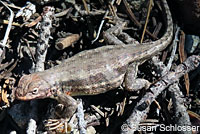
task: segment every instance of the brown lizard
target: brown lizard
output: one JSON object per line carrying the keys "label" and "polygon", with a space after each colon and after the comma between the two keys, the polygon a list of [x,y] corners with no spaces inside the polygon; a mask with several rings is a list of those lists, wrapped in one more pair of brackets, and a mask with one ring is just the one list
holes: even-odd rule
{"label": "brown lizard", "polygon": [[[47,70],[41,72],[37,72],[32,74],[23,76],[20,80],[16,89],[15,93],[16,99],[23,100],[28,100],[46,98],[50,97],[56,99],[67,107],[69,116],[76,111],[76,101],[70,96],[81,95],[92,95],[106,92],[106,91],[117,88],[125,81],[125,88],[132,91],[135,89],[132,87],[126,86],[126,82],[130,79],[126,79],[127,73],[128,68],[131,63],[139,63],[142,61],[150,58],[166,48],[170,43],[172,39],[173,35],[173,24],[171,14],[168,6],[166,0],[162,0],[165,11],[166,26],[167,28],[165,33],[159,40],[152,42],[148,43],[144,43],[136,46],[132,45],[110,45],[101,47],[91,50],[83,51],[68,59],[64,62],[54,67]],[[132,80],[130,83],[134,83]]]}

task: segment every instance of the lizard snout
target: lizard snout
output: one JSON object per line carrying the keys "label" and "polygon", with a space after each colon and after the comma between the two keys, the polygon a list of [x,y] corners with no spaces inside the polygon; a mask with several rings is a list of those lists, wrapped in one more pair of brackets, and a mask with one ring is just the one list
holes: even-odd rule
{"label": "lizard snout", "polygon": [[23,92],[19,89],[21,88],[17,88],[15,92],[15,98],[19,100],[26,100],[26,96],[24,96]]}
{"label": "lizard snout", "polygon": [[17,93],[16,96],[21,97],[24,95],[21,93]]}

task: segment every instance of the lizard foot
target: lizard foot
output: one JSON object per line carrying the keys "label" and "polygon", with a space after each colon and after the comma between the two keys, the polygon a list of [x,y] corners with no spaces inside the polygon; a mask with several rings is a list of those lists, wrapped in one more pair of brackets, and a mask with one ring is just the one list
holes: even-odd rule
{"label": "lizard foot", "polygon": [[66,119],[49,119],[45,121],[44,124],[44,125],[48,132],[49,131],[55,131],[57,133],[70,133],[72,129],[72,127],[69,123],[68,125],[68,120]]}
{"label": "lizard foot", "polygon": [[127,81],[126,86],[126,90],[131,91],[137,91],[143,88],[148,89],[150,87],[151,83],[147,80],[139,78],[138,78],[133,81],[135,82],[129,83],[131,82],[128,83]]}
{"label": "lizard foot", "polygon": [[143,88],[148,89],[151,84],[148,80],[141,78],[137,78],[138,65],[139,67],[140,63],[138,62],[134,62],[136,63],[131,63],[128,68],[125,76],[124,83],[123,83],[126,90],[131,91],[138,91]]}

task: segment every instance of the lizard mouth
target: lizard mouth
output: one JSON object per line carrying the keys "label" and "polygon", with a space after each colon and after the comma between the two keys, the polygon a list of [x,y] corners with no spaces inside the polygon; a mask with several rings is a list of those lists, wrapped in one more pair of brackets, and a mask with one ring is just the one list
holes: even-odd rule
{"label": "lizard mouth", "polygon": [[27,96],[16,96],[16,99],[24,101],[27,101],[35,99],[42,99],[44,97],[38,96],[33,96],[35,97]]}
{"label": "lizard mouth", "polygon": [[52,95],[52,92],[49,90],[46,91],[48,92],[42,92],[34,95],[30,93],[29,93],[25,95],[20,95],[17,93],[15,94],[15,98],[18,100],[27,101],[35,99],[42,99],[47,98]]}
{"label": "lizard mouth", "polygon": [[16,94],[16,97],[14,97],[18,100],[27,101],[39,98],[41,97],[39,96],[25,95],[26,96]]}
{"label": "lizard mouth", "polygon": [[15,97],[18,101],[19,100],[26,101],[34,99],[32,97],[24,96],[19,96],[17,93]]}
{"label": "lizard mouth", "polygon": [[18,100],[22,100],[25,101],[30,100],[25,96],[18,96],[16,97]]}

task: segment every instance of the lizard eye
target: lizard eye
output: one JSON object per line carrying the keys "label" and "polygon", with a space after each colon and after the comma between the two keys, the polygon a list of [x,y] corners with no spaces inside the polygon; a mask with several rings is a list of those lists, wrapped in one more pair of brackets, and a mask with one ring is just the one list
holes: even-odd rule
{"label": "lizard eye", "polygon": [[37,94],[38,92],[38,88],[34,88],[32,94]]}

